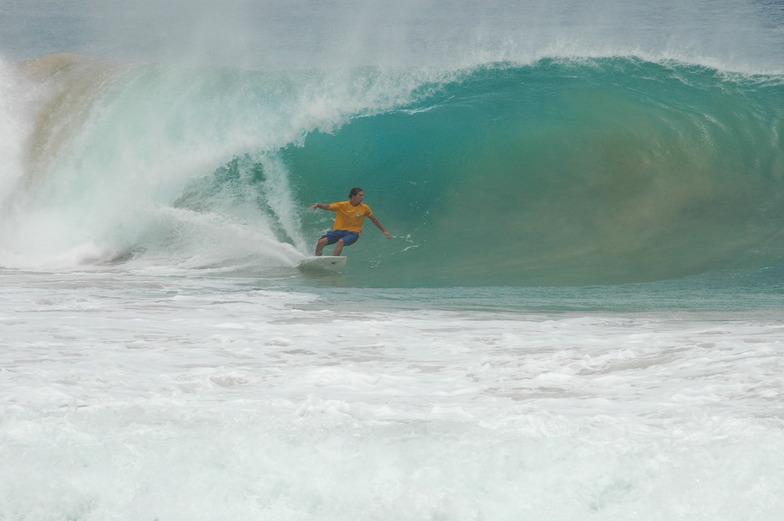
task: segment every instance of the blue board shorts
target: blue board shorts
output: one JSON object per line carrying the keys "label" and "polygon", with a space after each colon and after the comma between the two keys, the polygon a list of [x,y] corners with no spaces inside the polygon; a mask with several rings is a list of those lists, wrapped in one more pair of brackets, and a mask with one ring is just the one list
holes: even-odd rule
{"label": "blue board shorts", "polygon": [[338,240],[343,239],[344,245],[347,246],[354,244],[359,238],[359,234],[358,233],[345,230],[331,230],[321,237],[322,238],[326,237],[328,241],[327,244],[330,245],[336,243]]}

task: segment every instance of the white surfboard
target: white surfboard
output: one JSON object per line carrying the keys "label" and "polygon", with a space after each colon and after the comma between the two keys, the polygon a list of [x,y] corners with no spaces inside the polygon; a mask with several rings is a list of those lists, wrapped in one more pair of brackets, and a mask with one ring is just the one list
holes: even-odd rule
{"label": "white surfboard", "polygon": [[319,271],[328,271],[337,272],[341,270],[345,267],[347,260],[347,256],[313,256],[309,257],[306,257],[300,261],[299,266],[300,269]]}

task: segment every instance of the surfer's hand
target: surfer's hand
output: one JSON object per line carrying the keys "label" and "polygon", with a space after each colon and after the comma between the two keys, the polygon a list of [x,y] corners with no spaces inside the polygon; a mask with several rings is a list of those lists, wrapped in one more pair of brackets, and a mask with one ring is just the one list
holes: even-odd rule
{"label": "surfer's hand", "polygon": [[387,239],[391,239],[391,235],[388,231],[384,231],[384,235],[385,235]]}

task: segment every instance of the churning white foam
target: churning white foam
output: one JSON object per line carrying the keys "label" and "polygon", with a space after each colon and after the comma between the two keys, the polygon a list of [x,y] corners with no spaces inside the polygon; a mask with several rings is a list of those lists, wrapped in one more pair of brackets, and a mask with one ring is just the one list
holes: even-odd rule
{"label": "churning white foam", "polygon": [[710,314],[519,314],[476,312],[360,310],[340,305],[352,295],[337,288],[327,300],[310,293],[273,291],[255,287],[253,280],[163,276],[144,271],[95,271],[63,274],[3,273],[1,329],[0,511],[21,519],[250,519],[267,516],[277,519],[519,519],[523,517],[558,519],[637,519],[774,520],[781,513],[784,478],[780,366],[782,327],[779,321],[746,313],[716,321]]}

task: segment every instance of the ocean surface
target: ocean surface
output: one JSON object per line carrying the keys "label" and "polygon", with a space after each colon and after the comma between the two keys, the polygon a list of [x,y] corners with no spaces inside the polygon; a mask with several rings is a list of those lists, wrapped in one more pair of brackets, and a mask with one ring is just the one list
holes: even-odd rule
{"label": "ocean surface", "polygon": [[[0,521],[415,521],[627,521],[781,521],[784,516],[784,6],[778,1],[349,1],[3,1],[0,5]],[[341,273],[312,273],[296,268],[332,222],[331,213],[307,210],[311,204],[343,201],[355,185],[393,238],[389,241],[369,222]]]}

